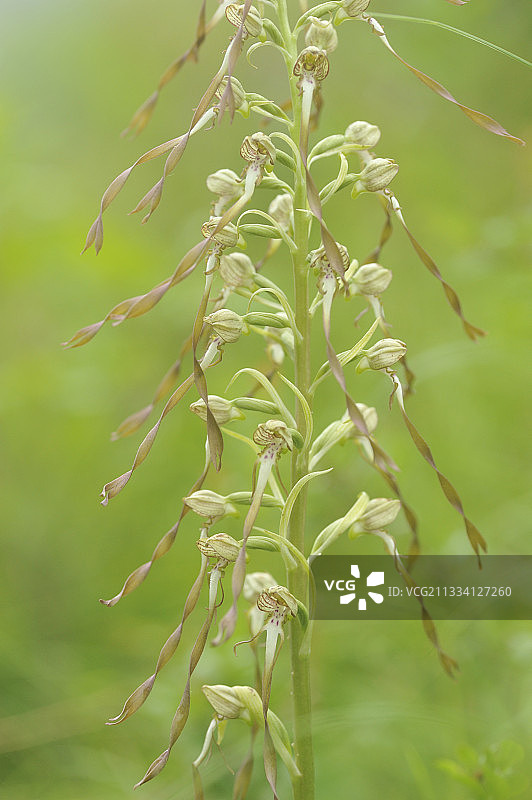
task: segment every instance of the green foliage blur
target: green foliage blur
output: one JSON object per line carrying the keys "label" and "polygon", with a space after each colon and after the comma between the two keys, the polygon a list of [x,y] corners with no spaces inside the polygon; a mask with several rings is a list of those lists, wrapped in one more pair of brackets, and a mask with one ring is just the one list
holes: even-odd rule
{"label": "green foliage blur", "polygon": [[[125,416],[146,404],[191,327],[200,274],[169,294],[151,314],[116,328],[106,327],[88,346],[63,353],[60,344],[83,325],[98,320],[119,300],[145,291],[172,272],[181,255],[197,241],[211,201],[204,176],[222,166],[240,171],[239,143],[254,123],[237,118],[193,139],[148,226],[127,214],[160,174],[159,160],[138,171],[104,217],[105,241],[101,254],[78,256],[105,186],[143,151],[183,131],[228,42],[229,28],[223,23],[205,43],[197,65],[189,63],[162,95],[151,123],[138,140],[118,137],[167,64],[192,42],[199,2],[66,0],[4,0],[2,7],[0,100],[2,253],[1,314],[3,363],[0,401],[3,553],[0,652],[0,796],[14,800],[121,800],[166,745],[167,732],[184,683],[188,652],[202,612],[197,609],[174,661],[164,669],[148,702],[136,716],[118,728],[104,728],[104,720],[118,713],[126,696],[152,671],[159,649],[180,618],[183,601],[197,566],[197,520],[188,515],[174,547],[137,591],[112,610],[98,604],[98,598],[112,596],[178,517],[181,501],[202,467],[204,429],[184,404],[167,421],[148,460],[106,510],[97,504],[100,486],[129,467],[140,436],[110,444],[109,435]],[[344,25],[326,83],[320,137],[342,131],[356,118],[376,122],[383,132],[378,155],[395,157],[401,168],[394,185],[409,225],[459,292],[469,318],[490,334],[476,345],[467,340],[440,291],[397,228],[382,260],[395,274],[384,304],[395,335],[406,341],[417,381],[410,412],[494,553],[530,553],[530,457],[525,438],[530,417],[529,320],[531,150],[488,134],[429,91],[385,51],[364,25]],[[499,797],[524,797],[532,750],[532,628],[529,622],[444,622],[437,626],[444,646],[461,664],[455,683],[443,673],[419,623],[324,623],[316,625],[314,681],[318,796],[439,800],[490,797],[473,764],[469,782],[457,780],[456,747],[482,755],[519,744],[527,758],[512,768],[524,775]],[[526,67],[439,29],[388,21],[384,27],[402,56],[444,83],[460,100],[497,118],[511,133],[531,142],[531,72]],[[400,464],[403,492],[418,512],[423,546],[427,553],[468,553],[460,519],[444,501],[435,478],[412,445],[396,411],[388,412],[389,383],[374,374],[349,379],[356,399],[379,409],[379,440]],[[196,673],[190,722],[162,775],[139,791],[149,800],[192,798],[190,762],[198,754],[210,715],[200,684],[253,682],[252,663],[243,647],[234,658],[231,646],[207,652]],[[437,18],[528,57],[532,14],[529,0],[474,0],[459,8],[439,0],[374,0],[374,9]],[[387,487],[362,465],[353,446],[330,458],[334,473],[313,483],[309,537],[347,509],[361,488],[378,497]],[[333,233],[361,259],[375,246],[382,219],[377,203],[341,195],[326,208]],[[247,748],[246,731],[235,726],[204,772],[207,798],[231,797],[231,775]],[[242,60],[236,74],[247,88],[283,101],[288,94],[280,58],[265,48],[254,56],[258,72]],[[252,454],[230,441],[222,474],[207,485],[222,492],[251,488]],[[223,394],[226,381],[239,366],[265,366],[259,342],[229,348],[222,369],[210,379],[210,392]],[[341,392],[329,381],[317,399],[318,430],[343,413]],[[276,667],[271,707],[290,724],[286,652]],[[338,350],[353,343],[358,331],[342,311],[333,333]],[[253,798],[268,798],[258,747]],[[288,289],[288,266],[280,256],[270,267]],[[409,533],[400,517],[392,531],[405,547]],[[265,564],[283,582],[282,569],[272,556]],[[326,360],[317,335],[316,363]],[[347,539],[334,552],[351,552]],[[238,520],[226,531],[238,535]]]}

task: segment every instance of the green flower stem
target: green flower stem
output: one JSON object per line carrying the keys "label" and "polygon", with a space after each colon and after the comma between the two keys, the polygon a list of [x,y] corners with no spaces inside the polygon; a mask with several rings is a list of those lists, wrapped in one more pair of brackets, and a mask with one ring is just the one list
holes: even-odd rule
{"label": "green flower stem", "polygon": [[[311,382],[310,363],[310,323],[307,255],[309,242],[308,208],[306,189],[306,178],[303,166],[300,162],[296,168],[294,190],[294,239],[296,247],[292,254],[294,285],[294,302],[296,325],[302,336],[301,341],[295,341],[295,384],[310,405],[312,401],[308,391]],[[314,765],[311,718],[310,653],[300,654],[304,634],[298,624],[291,624],[290,636],[292,693],[294,714],[294,747],[297,764],[302,778],[293,778],[294,800],[314,800]],[[285,0],[278,0],[278,10],[280,27],[290,59],[286,59],[290,83],[293,111],[292,140],[298,149],[300,143],[302,100],[292,70],[297,57],[297,37],[290,28]],[[306,486],[300,493],[293,508],[289,528],[289,539],[300,551],[304,553],[307,498]],[[299,565],[288,574],[288,586],[291,593],[307,606],[308,602],[309,583],[307,571]],[[293,453],[291,482],[292,488],[308,471],[308,448]],[[296,403],[296,420],[298,430],[305,430],[305,422],[301,404]]]}

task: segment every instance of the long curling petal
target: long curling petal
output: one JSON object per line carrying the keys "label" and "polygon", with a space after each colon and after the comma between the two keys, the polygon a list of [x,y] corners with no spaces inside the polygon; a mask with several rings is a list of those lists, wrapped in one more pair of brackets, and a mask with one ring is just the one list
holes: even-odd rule
{"label": "long curling petal", "polygon": [[139,709],[147,699],[153,687],[159,673],[175,653],[180,642],[185,623],[197,604],[207,571],[208,559],[202,555],[200,571],[186,599],[181,621],[178,626],[166,641],[159,655],[154,673],[139,686],[127,699],[119,715],[110,719],[107,724],[114,725],[124,721]]}
{"label": "long curling petal", "polygon": [[400,204],[394,194],[386,191],[386,195],[389,199],[392,210],[402,225],[415,251],[422,262],[430,272],[441,284],[447,299],[451,307],[455,313],[460,319],[467,335],[473,340],[486,335],[484,331],[468,322],[463,313],[462,307],[457,293],[443,277],[435,262],[410,231],[406,224]]}
{"label": "long curling petal", "polygon": [[141,105],[134,114],[128,126],[120,135],[125,136],[133,131],[137,135],[142,132],[150,120],[162,90],[180,71],[186,62],[190,60],[197,60],[199,51],[207,35],[223,17],[223,7],[219,7],[208,22],[205,21],[206,0],[203,0],[200,10],[196,31],[196,37],[193,43],[181,56],[176,59],[166,68],[159,81],[156,90]]}
{"label": "long curling petal", "polygon": [[407,429],[416,447],[425,460],[435,472],[443,492],[448,501],[462,517],[468,538],[481,567],[480,550],[487,551],[487,545],[485,539],[465,513],[462,502],[456,490],[449,480],[443,475],[437,466],[429,446],[408,416],[405,410],[402,387],[398,377],[395,373],[391,371],[390,376],[394,385],[394,395],[397,399]]}
{"label": "long curling petal", "polygon": [[[117,604],[121,599],[129,594],[137,588],[147,577],[154,563],[168,553],[174,543],[182,521],[183,519],[190,510],[189,506],[183,503],[181,512],[178,520],[165,534],[160,540],[155,548],[149,561],[144,563],[132,572],[126,580],[120,592],[115,596],[108,600],[100,600],[101,604],[111,607]],[[210,461],[208,457],[204,470],[188,492],[187,496],[200,489],[202,486],[208,473]]]}
{"label": "long curling petal", "polygon": [[[110,500],[122,491],[129,481],[134,471],[141,465],[148,455],[156,438],[161,424],[164,419],[175,407],[186,394],[194,382],[194,375],[190,375],[180,385],[169,398],[158,420],[140,444],[131,468],[125,473],[106,484],[101,493],[102,499],[101,504],[106,506]],[[212,365],[217,351],[216,344],[212,342],[202,360],[205,368]]]}
{"label": "long curling petal", "polygon": [[[172,721],[168,747],[150,766],[142,779],[136,784],[134,789],[149,781],[158,775],[167,763],[171,750],[180,736],[187,722],[190,710],[191,695],[190,691],[191,679],[204,650],[216,608],[215,603],[210,602],[207,616],[197,637],[192,650],[189,663],[188,676],[184,691],[180,702]],[[215,596],[219,580],[220,574],[216,569],[211,573],[210,592],[210,600],[212,600],[213,591]]]}
{"label": "long curling petal", "polygon": [[[148,218],[160,200],[165,177],[173,170],[182,156],[188,144],[190,137],[207,113],[217,89],[223,78],[235,47],[235,36],[227,49],[221,65],[200,100],[191,120],[188,131],[183,135],[167,142],[149,151],[130,167],[118,176],[107,189],[102,199],[99,214],[89,231],[83,253],[94,243],[96,252],[100,250],[103,243],[103,213],[124,185],[132,170],[140,164],[165,152],[170,152],[160,184],[160,188],[157,183],[143,199],[154,203]],[[248,8],[251,0],[247,0]],[[213,115],[217,112],[211,109]]]}
{"label": "long curling petal", "polygon": [[[425,634],[436,650],[439,659],[442,666],[449,677],[454,678],[459,668],[457,662],[442,649],[434,622],[425,605],[423,597],[420,592],[415,591],[414,595],[420,606],[421,612],[421,617]],[[417,589],[418,585],[404,565],[397,549],[396,543],[392,536],[384,531],[374,531],[372,534],[383,540],[386,548],[389,553],[394,559],[395,566],[408,588],[413,589]]]}
{"label": "long curling petal", "polygon": [[101,321],[85,327],[76,332],[73,337],[62,345],[68,349],[86,344],[93,338],[107,321],[111,320],[115,325],[126,319],[139,316],[149,311],[160,301],[167,291],[185,279],[195,268],[209,244],[209,240],[201,240],[185,254],[171,276],[145,294],[136,296],[122,301],[111,309]]}
{"label": "long curling petal", "polygon": [[120,424],[115,432],[111,436],[112,441],[128,436],[137,431],[146,420],[160,400],[165,397],[175,384],[179,375],[183,359],[190,349],[192,344],[192,337],[188,337],[183,344],[177,359],[163,377],[158,386],[150,403],[142,409],[130,415]]}
{"label": "long curling petal", "polygon": [[[522,139],[514,136],[504,129],[496,120],[489,116],[473,109],[461,103],[440,83],[410,64],[397,53],[390,43],[381,24],[375,19],[371,17],[366,17],[365,19],[387,49],[410,71],[429,88],[441,97],[455,105],[476,124],[481,127],[490,132],[508,139],[522,145],[526,144]],[[449,0],[456,4],[456,0]]]}

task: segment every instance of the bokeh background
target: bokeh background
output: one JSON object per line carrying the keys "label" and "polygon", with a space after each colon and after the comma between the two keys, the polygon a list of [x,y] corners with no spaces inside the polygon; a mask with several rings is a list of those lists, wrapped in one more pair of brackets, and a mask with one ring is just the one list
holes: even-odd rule
{"label": "bokeh background", "polygon": [[[196,242],[210,203],[204,176],[222,166],[240,170],[239,142],[259,121],[241,119],[194,138],[149,225],[127,213],[160,174],[159,161],[138,171],[105,217],[106,240],[101,254],[78,256],[105,185],[144,150],[182,132],[227,43],[228,27],[222,24],[203,47],[199,65],[189,64],[165,91],[151,123],[138,140],[118,136],[165,66],[192,42],[197,3],[130,0],[2,1],[0,104],[2,247],[0,424],[2,428],[2,631],[0,637],[0,795],[11,800],[117,800],[131,796],[131,787],[166,744],[169,725],[184,682],[187,656],[201,613],[192,618],[180,652],[165,670],[143,711],[119,728],[102,726],[151,670],[160,647],[176,624],[199,557],[194,546],[198,520],[188,515],[172,552],[158,564],[142,587],[112,610],[98,604],[98,598],[112,596],[178,516],[181,501],[202,463],[203,428],[185,404],[168,419],[148,461],[107,510],[98,505],[99,488],[130,465],[139,436],[110,444],[109,435],[126,415],[146,404],[190,328],[201,275],[169,294],[151,315],[114,329],[105,328],[89,346],[64,353],[59,345],[80,326],[96,320],[120,299],[142,292],[169,275],[183,252]],[[363,25],[345,25],[325,85],[320,136],[342,131],[355,118],[377,122],[383,131],[379,154],[396,158],[402,168],[394,185],[410,225],[463,298],[466,313],[490,335],[475,345],[466,338],[440,291],[397,228],[382,261],[395,272],[385,305],[395,335],[406,341],[418,380],[409,410],[495,553],[530,553],[530,462],[529,278],[531,253],[530,150],[488,134],[430,92],[386,52]],[[454,759],[459,745],[480,753],[509,739],[520,744],[530,761],[532,705],[532,628],[529,622],[441,622],[440,639],[462,667],[456,682],[444,675],[419,623],[322,623],[316,626],[314,679],[318,796],[439,800],[482,796],[437,768],[440,759]],[[514,134],[531,141],[531,73],[526,67],[442,30],[390,21],[385,27],[402,56],[445,83],[463,101],[496,117]],[[414,449],[396,411],[387,411],[389,387],[380,375],[349,376],[355,397],[380,411],[379,439],[401,466],[401,485],[418,512],[425,553],[467,553],[469,548],[459,518],[445,502],[433,474]],[[202,683],[249,683],[253,676],[249,655],[228,648],[209,651],[196,672],[191,721],[162,776],[140,790],[148,800],[192,797],[189,762],[198,754],[210,712],[199,690]],[[438,0],[374,1],[379,10],[432,17],[465,29],[529,58],[532,15],[529,0],[471,2],[460,9]],[[346,510],[362,487],[378,497],[387,488],[361,464],[355,447],[346,447],[329,459],[336,471],[313,485],[309,537]],[[374,246],[381,223],[380,209],[367,195],[355,204],[343,196],[327,207],[332,231],[361,259]],[[269,92],[281,102],[288,95],[278,55],[266,48],[255,55],[256,71],[242,60],[237,75],[249,90]],[[251,452],[228,442],[223,472],[207,485],[222,492],[250,488]],[[210,391],[223,394],[226,381],[239,366],[267,364],[258,341],[229,348],[222,369],[211,373]],[[231,797],[231,774],[217,751],[204,773],[207,798]],[[342,394],[329,382],[317,400],[317,428],[342,415]],[[286,652],[280,655],[271,706],[289,719]],[[234,725],[222,750],[234,769],[247,746],[245,726]],[[351,310],[341,312],[333,334],[339,350],[355,341]],[[259,748],[253,797],[267,798]],[[280,256],[270,268],[288,288],[288,265]],[[282,583],[280,564],[253,558],[252,568],[270,568]],[[401,518],[392,529],[403,547],[409,538]],[[316,365],[324,359],[324,345],[316,334]],[[346,540],[333,552],[354,552]],[[251,414],[241,430],[251,430],[256,419]],[[250,254],[260,256],[261,243],[250,245]],[[237,536],[238,520],[225,528]]]}

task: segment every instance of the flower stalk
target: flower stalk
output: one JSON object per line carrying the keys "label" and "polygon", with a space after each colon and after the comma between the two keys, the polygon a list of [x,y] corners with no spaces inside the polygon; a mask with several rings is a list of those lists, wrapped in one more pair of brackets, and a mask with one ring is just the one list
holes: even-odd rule
{"label": "flower stalk", "polygon": [[[244,800],[250,786],[255,738],[263,731],[264,774],[277,800],[277,755],[291,779],[294,800],[315,800],[312,728],[310,607],[315,589],[308,561],[341,539],[349,545],[363,535],[375,537],[392,558],[408,586],[414,585],[394,536],[387,531],[402,510],[412,536],[408,555],[414,559],[420,550],[416,515],[404,498],[396,475],[397,465],[376,440],[377,410],[353,399],[363,394],[367,372],[381,372],[391,380],[402,418],[417,450],[436,474],[444,495],[462,517],[467,535],[479,559],[486,542],[467,515],[457,491],[437,467],[431,451],[407,413],[405,399],[414,377],[405,361],[407,346],[385,320],[382,296],[392,281],[392,272],[381,264],[381,252],[392,232],[392,217],[398,220],[423,264],[441,284],[447,299],[472,340],[484,334],[465,319],[458,296],[407,227],[401,206],[389,186],[400,170],[394,159],[374,154],[382,136],[378,126],[362,120],[346,121],[345,133],[332,133],[314,144],[310,141],[322,109],[321,92],[342,23],[351,20],[367,23],[357,28],[375,32],[388,51],[434,92],[460,108],[473,122],[504,138],[519,141],[494,120],[459,103],[443,86],[409,64],[393,49],[380,22],[366,13],[372,0],[334,0],[308,8],[307,0],[300,0],[301,16],[292,27],[286,0],[223,2],[207,23],[203,4],[193,46],[165,72],[155,92],[134,115],[130,129],[145,127],[163,87],[198,50],[208,32],[219,22],[233,27],[220,67],[200,99],[187,132],[146,152],[112,182],[102,197],[99,214],[88,233],[85,249],[103,244],[103,215],[135,168],[160,155],[167,155],[161,178],[136,205],[135,212],[147,208],[146,223],[161,201],[165,182],[182,158],[190,137],[237,113],[247,119],[252,111],[281,129],[248,134],[238,147],[245,165],[240,174],[222,165],[205,181],[214,198],[199,241],[188,250],[170,276],[145,293],[119,302],[98,322],[81,329],[66,343],[69,348],[87,344],[108,321],[113,326],[148,313],[175,287],[204,265],[203,287],[188,335],[174,364],[158,386],[151,403],[122,422],[113,438],[130,435],[139,429],[160,401],[167,400],[157,421],[141,442],[130,470],[104,486],[102,505],[120,493],[150,452],[163,420],[189,392],[198,392],[190,404],[205,443],[205,467],[183,500],[180,518],[158,543],[150,559],[129,575],[118,595],[103,603],[111,608],[144,581],[156,561],[169,551],[188,512],[201,516],[199,571],[187,596],[180,623],[161,648],[154,672],[130,696],[111,724],[121,723],[143,706],[160,672],[179,647],[185,623],[196,607],[206,583],[206,615],[190,651],[184,691],[172,722],[168,745],[137,785],[148,782],[162,771],[189,718],[195,670],[205,650],[219,608],[226,602],[212,645],[223,645],[236,631],[243,599],[253,605],[247,614],[256,686],[205,685],[202,692],[214,711],[202,749],[192,766],[196,800],[205,798],[199,772],[230,720],[241,719],[250,726],[251,745],[235,777],[234,796]],[[342,516],[336,516],[309,542],[306,535],[308,488],[315,477],[325,480],[330,469],[315,471],[316,466],[347,440],[355,442],[363,460],[385,481],[395,497],[373,497],[356,486]],[[361,195],[375,198],[387,217],[376,248],[366,260],[351,259],[346,245],[335,240],[323,207],[345,187],[356,203]],[[241,53],[247,47],[247,57],[267,45],[283,58],[290,87],[290,103],[284,105],[245,89],[235,75]],[[211,368],[220,364],[227,348],[238,353],[243,335],[266,347],[267,371],[241,365],[224,388],[210,394]],[[252,464],[250,485],[219,491],[215,471],[221,470],[225,436],[244,446]],[[291,733],[270,708],[270,695],[277,693],[280,646],[287,636],[290,654]],[[341,389],[345,407],[317,434],[312,400],[331,375]],[[368,309],[375,320],[355,343],[333,324],[339,299],[358,304],[355,322]],[[422,624],[446,671],[452,675],[457,664],[442,651],[432,619],[421,601]],[[251,563],[263,551],[277,555],[286,574],[281,584]],[[268,263],[284,247],[291,287],[276,284],[268,274]],[[266,242],[262,257],[254,263],[243,251],[249,236]],[[331,179],[319,188],[312,173],[314,162],[335,166]],[[266,507],[281,512],[276,530],[261,528],[260,514]],[[237,378],[253,382],[246,395],[227,400],[229,389]],[[262,208],[251,207],[263,190],[279,193]],[[175,388],[182,361],[191,355],[191,373]],[[230,602],[220,587],[229,563],[232,567]],[[312,338],[311,322],[319,310],[323,330]],[[248,422],[251,415],[254,427],[246,433],[226,426]],[[327,359],[312,376],[312,355]],[[401,366],[406,374],[406,390],[394,369]],[[309,280],[317,279],[317,291],[311,303]],[[235,297],[248,306],[246,310],[230,308]],[[212,529],[224,520],[232,533]],[[265,648],[258,648],[257,639],[265,631]],[[336,353],[336,340],[342,337],[345,349]]]}
{"label": "flower stalk", "polygon": [[[292,254],[295,320],[297,328],[301,333],[301,340],[294,343],[294,364],[295,384],[312,410],[312,398],[309,392],[311,380],[311,327],[308,267],[307,260],[309,249],[309,209],[306,188],[306,175],[302,162],[294,175],[294,241],[297,249]],[[294,740],[295,757],[301,776],[293,782],[295,800],[314,800],[315,775],[312,730],[312,706],[310,676],[311,665],[309,652],[301,653],[303,633],[299,626],[292,624],[290,632],[291,688],[293,710]],[[309,89],[302,95],[298,89],[296,77],[292,74],[290,80],[293,116],[292,140],[297,147],[308,148],[309,104]],[[304,553],[307,505],[307,489],[305,485],[297,498],[291,514],[288,537],[297,549]],[[289,64],[292,73],[297,59],[297,37],[289,28],[286,0],[278,0],[281,28],[291,60]],[[288,574],[288,589],[295,597],[308,605],[309,588],[308,575],[302,567],[298,566]],[[309,454],[306,448],[292,454],[291,481],[293,487],[308,473]],[[299,403],[296,408],[296,426],[300,431],[304,424],[302,407]]]}

